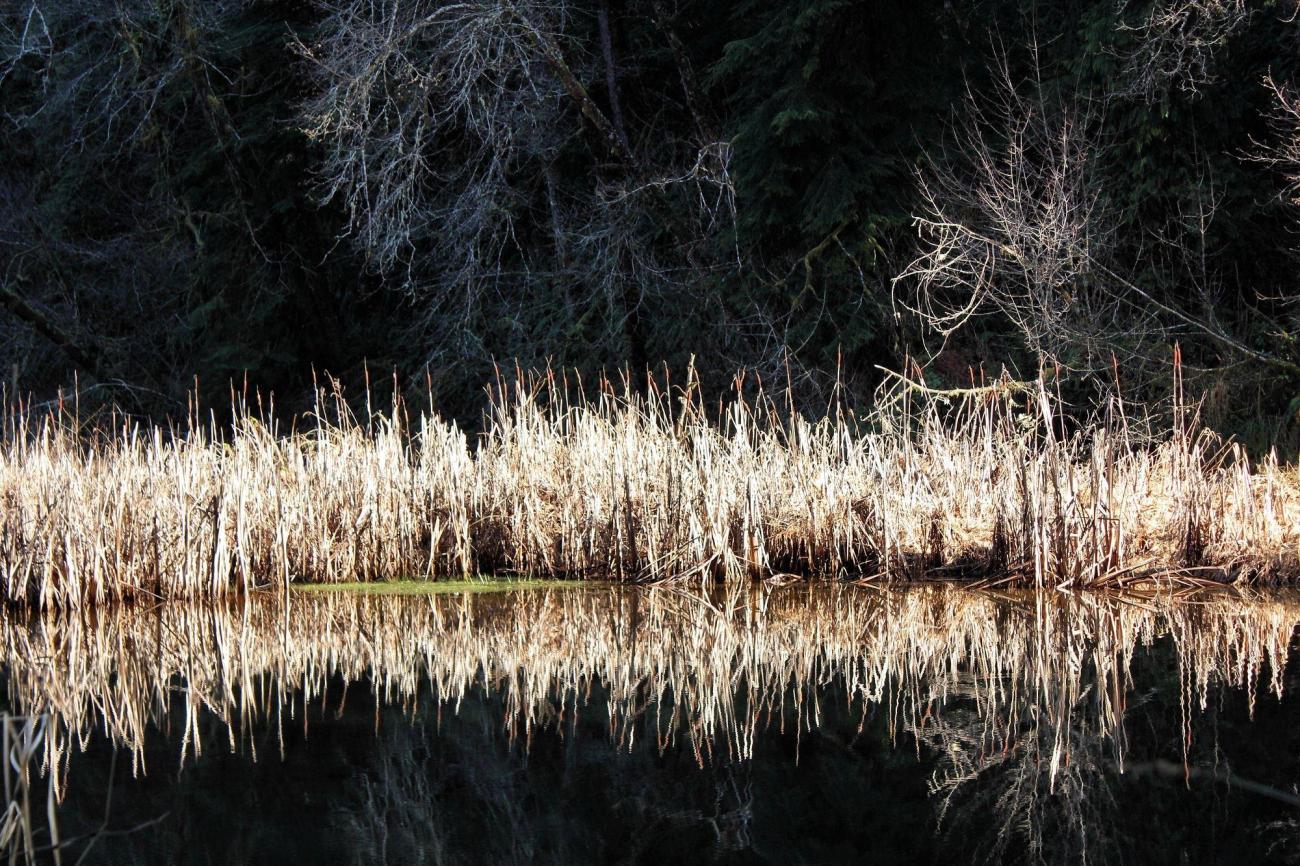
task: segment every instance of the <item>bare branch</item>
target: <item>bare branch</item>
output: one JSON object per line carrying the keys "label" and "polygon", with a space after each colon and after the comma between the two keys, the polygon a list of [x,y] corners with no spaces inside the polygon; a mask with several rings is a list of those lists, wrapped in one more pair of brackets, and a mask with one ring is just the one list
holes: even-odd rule
{"label": "bare branch", "polygon": [[[1151,103],[1172,88],[1193,94],[1215,81],[1215,56],[1231,37],[1245,27],[1252,14],[1244,0],[1161,0],[1153,5],[1138,25],[1121,25],[1121,30],[1131,33],[1136,41],[1123,56],[1125,62],[1124,83],[1113,94],[1141,98]],[[1129,0],[1120,0],[1120,10],[1129,5]]]}
{"label": "bare branch", "polygon": [[[915,219],[922,251],[894,280],[910,291],[896,301],[945,339],[979,315],[999,315],[1014,326],[1039,362],[1082,372],[1100,372],[1116,359],[1144,362],[1167,357],[1168,344],[1180,335],[1196,335],[1234,354],[1295,375],[1300,367],[1290,355],[1254,347],[1219,320],[1211,288],[1217,280],[1208,267],[1205,239],[1217,205],[1212,182],[1187,227],[1201,239],[1201,250],[1188,249],[1181,239],[1156,238],[1172,249],[1172,279],[1184,289],[1175,298],[1134,278],[1133,258],[1143,250],[1142,241],[1119,243],[1120,213],[1108,201],[1101,167],[1110,150],[1101,119],[1083,99],[1065,105],[1046,96],[1037,81],[1016,85],[1003,58],[998,63],[994,96],[983,100],[971,94],[954,130],[956,158],[943,153],[918,177],[924,209]],[[1275,158],[1300,178],[1300,148],[1291,154],[1284,150]],[[1295,105],[1280,90],[1284,116],[1300,124]],[[1261,311],[1251,310],[1257,324],[1270,321]],[[1199,309],[1184,305],[1199,298]]]}
{"label": "bare branch", "polygon": [[1276,169],[1282,174],[1285,181],[1284,195],[1294,204],[1300,205],[1300,95],[1292,88],[1278,82],[1270,75],[1265,78],[1264,83],[1274,95],[1274,109],[1269,119],[1275,136],[1275,143],[1256,159]]}
{"label": "bare branch", "polygon": [[1093,346],[1117,324],[1120,300],[1097,284],[1097,262],[1110,256],[1118,219],[1104,201],[1096,169],[1100,120],[1086,110],[1053,103],[1036,83],[1016,86],[1004,58],[999,65],[991,98],[981,99],[971,92],[954,131],[957,159],[943,154],[918,178],[924,210],[914,219],[921,238],[921,252],[894,280],[915,287],[915,293],[901,303],[946,338],[976,316],[1000,313],[1020,331],[1029,347],[1043,362],[1064,363],[1081,347],[1084,360],[1101,354]]}

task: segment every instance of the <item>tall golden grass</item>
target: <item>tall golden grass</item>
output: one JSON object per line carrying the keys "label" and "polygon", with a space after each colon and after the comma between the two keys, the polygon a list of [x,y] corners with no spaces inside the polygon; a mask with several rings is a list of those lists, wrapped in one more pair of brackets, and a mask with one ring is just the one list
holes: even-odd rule
{"label": "tall golden grass", "polygon": [[70,609],[130,598],[204,597],[294,582],[328,582],[501,573],[627,581],[834,576],[869,578],[954,578],[1058,587],[1122,586],[1147,580],[1277,582],[1300,576],[1300,473],[1271,457],[1253,465],[1240,448],[1180,424],[1160,441],[1136,440],[1121,415],[1064,436],[1048,389],[1016,394],[994,388],[943,412],[931,405],[861,423],[838,409],[815,421],[778,412],[763,396],[708,409],[693,386],[617,392],[604,384],[594,398],[570,397],[569,385],[547,377],[497,392],[483,433],[473,438],[430,411],[412,421],[404,408],[357,420],[339,399],[323,395],[309,423],[282,432],[241,406],[229,430],[192,424],[184,434],[124,421],[100,436],[81,435],[59,418],[11,412],[0,449],[0,577],[5,602]]}

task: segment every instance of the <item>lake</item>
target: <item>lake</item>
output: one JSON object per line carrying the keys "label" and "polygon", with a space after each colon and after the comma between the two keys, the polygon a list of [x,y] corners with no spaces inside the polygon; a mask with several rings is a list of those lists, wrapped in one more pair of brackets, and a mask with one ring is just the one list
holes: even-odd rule
{"label": "lake", "polygon": [[647,588],[525,585],[498,592],[382,593],[305,590],[214,604],[169,603],[58,613],[3,613],[5,711],[48,720],[31,758],[33,845],[49,848],[46,787],[53,780],[62,862],[109,863],[762,863],[959,862],[1288,863],[1300,859],[1300,807],[1299,594],[1230,592],[1091,594],[977,591],[936,584],[901,588],[833,583],[703,588],[698,584]]}

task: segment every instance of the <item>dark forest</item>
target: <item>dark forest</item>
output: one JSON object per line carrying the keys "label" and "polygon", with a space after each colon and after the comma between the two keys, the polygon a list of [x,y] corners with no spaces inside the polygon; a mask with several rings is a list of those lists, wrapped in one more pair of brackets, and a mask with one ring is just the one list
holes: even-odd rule
{"label": "dark forest", "polygon": [[40,404],[70,397],[156,419],[184,415],[190,392],[221,406],[233,385],[273,393],[285,412],[309,405],[315,384],[335,377],[349,393],[429,390],[440,411],[469,418],[499,369],[568,368],[588,373],[695,367],[706,387],[723,391],[743,369],[816,405],[836,388],[865,404],[888,367],[938,388],[959,388],[1002,374],[1031,379],[1046,369],[1067,401],[1082,406],[1110,388],[1155,406],[1168,393],[1173,347],[1210,423],[1257,446],[1294,441],[1300,394],[1298,188],[1300,180],[1300,26],[1293,3],[1234,0],[937,2],[514,0],[490,3],[238,0],[22,0],[0,12],[0,351],[7,394]]}

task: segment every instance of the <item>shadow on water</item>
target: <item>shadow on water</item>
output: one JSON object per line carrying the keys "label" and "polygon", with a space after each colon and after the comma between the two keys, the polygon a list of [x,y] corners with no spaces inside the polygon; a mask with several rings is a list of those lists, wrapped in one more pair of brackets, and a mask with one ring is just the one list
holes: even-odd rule
{"label": "shadow on water", "polygon": [[[745,589],[708,596],[678,588],[567,588],[457,595],[298,594],[219,605],[167,605],[65,615],[3,615],[7,712],[48,719],[43,747],[30,763],[59,794],[57,825],[64,862],[139,863],[789,863],[912,862],[1281,863],[1300,859],[1300,724],[1292,636],[1300,617],[1300,596],[993,594],[932,585],[902,589],[822,585]],[[38,848],[51,844],[42,806],[33,837]]]}

